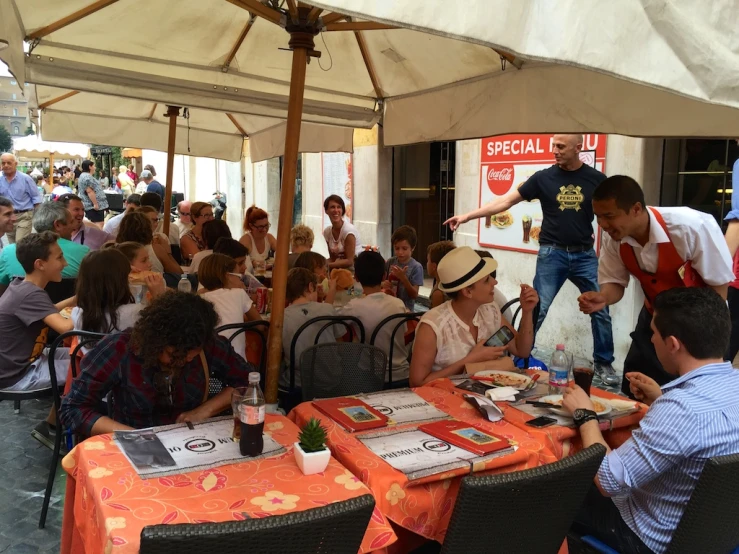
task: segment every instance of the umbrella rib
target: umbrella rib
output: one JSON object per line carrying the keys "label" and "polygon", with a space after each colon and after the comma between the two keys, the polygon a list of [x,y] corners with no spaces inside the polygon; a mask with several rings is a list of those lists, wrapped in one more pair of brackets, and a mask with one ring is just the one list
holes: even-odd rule
{"label": "umbrella rib", "polygon": [[330,13],[323,16],[322,19],[324,25],[328,25],[342,20],[346,18],[347,16],[343,14],[337,13]]}
{"label": "umbrella rib", "polygon": [[236,128],[242,135],[243,137],[248,138],[248,134],[242,127],[231,113],[227,113],[224,115],[226,115]]}
{"label": "umbrella rib", "polygon": [[26,40],[33,40],[42,38],[69,25],[78,21],[118,1],[119,0],[99,0],[63,18],[35,31],[26,37]]}
{"label": "umbrella rib", "polygon": [[363,36],[360,31],[354,31],[355,36],[367,71],[373,86],[377,99],[383,99],[384,97],[378,78]]}
{"label": "umbrella rib", "polygon": [[48,107],[62,101],[75,95],[80,93],[76,90],[73,90],[64,94],[60,96],[43,103],[38,106],[39,110],[43,110]]}
{"label": "umbrella rib", "polygon": [[521,69],[522,61],[518,59],[513,55],[507,52],[494,48],[491,49],[494,51],[507,61],[513,65],[517,69]]}
{"label": "umbrella rib", "polygon": [[326,24],[324,19],[325,31],[352,31],[375,30],[383,30],[400,29],[400,27],[369,21],[357,21],[332,23]]}
{"label": "umbrella rib", "polygon": [[223,65],[224,72],[227,71],[246,37],[255,20],[255,16],[253,14],[242,31],[236,42],[232,48],[230,52]]}
{"label": "umbrella rib", "polygon": [[253,15],[257,15],[275,24],[279,25],[281,20],[282,14],[279,12],[255,0],[225,0],[228,2],[236,6],[248,11]]}
{"label": "umbrella rib", "polygon": [[153,119],[154,114],[156,109],[157,109],[158,104],[156,103],[155,102],[151,110],[147,119],[149,120]]}
{"label": "umbrella rib", "polygon": [[322,8],[317,7],[313,7],[309,12],[307,18],[308,22],[310,23],[314,23],[318,18],[323,10]]}
{"label": "umbrella rib", "polygon": [[288,10],[290,16],[293,21],[297,21],[299,17],[298,9],[295,0],[287,0]]}

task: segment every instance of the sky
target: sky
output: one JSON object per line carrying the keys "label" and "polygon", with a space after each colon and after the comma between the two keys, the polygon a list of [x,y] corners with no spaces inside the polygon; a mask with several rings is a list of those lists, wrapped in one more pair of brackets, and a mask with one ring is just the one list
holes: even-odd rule
{"label": "sky", "polygon": [[9,72],[6,64],[1,61],[0,62],[0,77],[7,77],[11,76],[10,72]]}

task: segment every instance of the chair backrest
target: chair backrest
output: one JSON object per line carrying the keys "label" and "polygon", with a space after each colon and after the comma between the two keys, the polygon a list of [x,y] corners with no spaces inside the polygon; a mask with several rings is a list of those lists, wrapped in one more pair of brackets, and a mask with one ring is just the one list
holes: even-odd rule
{"label": "chair backrest", "polygon": [[201,524],[156,525],[144,527],[141,533],[140,554],[180,554],[184,552],[196,552],[200,554],[241,554],[245,552],[264,553],[293,553],[354,554],[358,552],[375,504],[373,496],[368,494],[359,497],[314,508],[269,517],[248,519],[241,521]]}
{"label": "chair backrest", "polygon": [[[509,553],[557,552],[562,543],[577,512],[584,500],[605,454],[605,447],[597,444],[554,463],[522,471],[477,477],[467,477],[463,479],[442,548],[442,554],[502,552]],[[532,500],[546,512],[546,517],[536,518],[535,529],[532,530]]]}
{"label": "chair backrest", "polygon": [[500,310],[501,314],[505,314],[505,312],[512,308],[516,303],[518,306],[515,310],[512,318],[510,322],[513,328],[516,329],[516,323],[521,312],[520,298],[514,298],[507,302]]}
{"label": "chair backrest", "polygon": [[329,398],[383,390],[385,369],[387,365],[387,359],[385,353],[377,347],[361,343],[340,342],[315,345],[305,350],[300,359],[302,394],[304,400],[311,400],[315,398]]}
{"label": "chair backrest", "polygon": [[64,278],[59,282],[49,282],[44,289],[53,303],[55,304],[74,296],[76,291],[76,278]]}
{"label": "chair backrest", "polygon": [[318,316],[307,321],[295,332],[290,345],[290,365],[289,369],[290,375],[290,391],[295,391],[296,348],[300,335],[315,324],[322,322],[326,322],[315,335],[314,345],[319,343],[319,339],[324,332],[335,325],[343,325],[346,329],[352,342],[354,339],[354,328],[351,324],[355,325],[359,333],[359,342],[364,342],[366,334],[363,324],[358,318],[351,316]]}
{"label": "chair backrest", "polygon": [[106,193],[106,198],[108,202],[109,210],[116,212],[120,212],[124,211],[124,203],[122,194],[112,193]]}
{"label": "chair backrest", "polygon": [[393,379],[393,364],[395,344],[396,334],[401,328],[405,329],[407,322],[413,320],[419,321],[423,313],[402,313],[389,316],[377,324],[371,336],[369,344],[376,346],[375,342],[381,329],[386,325],[394,325],[390,337],[389,353],[387,351],[388,363],[388,386],[392,385]]}
{"label": "chair backrest", "polygon": [[69,338],[78,337],[78,343],[71,354],[70,359],[72,366],[73,377],[77,376],[76,367],[77,356],[83,346],[99,341],[106,336],[105,334],[74,330],[58,335],[50,346],[48,366],[49,364],[51,386],[53,391],[55,408],[57,415],[60,407],[61,398],[56,376],[56,361],[55,356],[58,348],[66,348],[64,341]]}
{"label": "chair backrest", "polygon": [[[235,338],[241,334],[254,336],[260,341],[262,347],[258,366],[257,367],[260,374],[261,385],[263,389],[266,383],[265,379],[267,355],[267,340],[266,336],[269,330],[270,326],[268,321],[255,321],[250,322],[222,325],[214,331],[219,334],[226,331],[233,330],[233,333],[228,336],[228,340],[231,344]],[[266,331],[264,334],[258,331],[262,328]]]}
{"label": "chair backrest", "polygon": [[731,553],[739,544],[739,525],[737,525],[737,497],[739,497],[739,454],[710,458],[706,463],[667,550],[667,554],[681,554],[701,552]]}

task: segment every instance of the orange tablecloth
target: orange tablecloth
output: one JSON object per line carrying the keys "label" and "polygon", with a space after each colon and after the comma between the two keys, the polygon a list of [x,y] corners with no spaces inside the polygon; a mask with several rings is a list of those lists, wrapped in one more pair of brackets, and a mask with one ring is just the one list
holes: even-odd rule
{"label": "orange tablecloth", "polygon": [[[111,553],[115,554],[138,553],[141,532],[144,526],[165,523],[189,523],[230,521],[264,517],[313,508],[335,501],[350,499],[370,492],[350,472],[333,458],[324,473],[304,477],[296,465],[292,449],[279,456],[155,479],[142,480],[112,440],[111,434],[89,438],[64,457],[62,464],[68,475],[64,511],[61,552],[71,554]],[[363,540],[360,552],[383,550],[397,539],[389,523],[376,506]],[[297,441],[298,428],[284,416],[267,415],[265,431],[286,447]]]}
{"label": "orange tablecloth", "polygon": [[[504,420],[528,432],[531,436],[536,438],[559,459],[573,454],[582,449],[582,443],[577,429],[558,425],[554,425],[538,429],[525,425],[535,417],[505,402],[496,403],[504,414]],[[604,438],[611,448],[616,448],[630,438],[632,431],[638,427],[639,423],[646,412],[647,406],[640,405],[640,411],[606,422],[600,423]],[[458,396],[469,392],[458,388],[448,379],[443,378],[432,381],[428,386],[451,392]],[[591,395],[605,398],[624,399],[613,393],[592,387]],[[530,375],[538,372],[529,370]],[[546,376],[546,372],[540,372]]]}
{"label": "orange tablecloth", "polygon": [[[466,469],[432,476],[412,482],[401,472],[395,469],[374,454],[353,435],[314,408],[310,402],[305,402],[293,409],[288,416],[302,426],[311,416],[320,419],[328,430],[328,443],[334,456],[372,490],[381,513],[401,527],[428,538],[443,541],[460,484],[461,476],[468,474]],[[460,420],[480,424],[492,432],[517,442],[519,447],[516,452],[488,461],[484,471],[491,473],[516,471],[555,461],[554,455],[544,447],[541,441],[534,438],[526,431],[504,421],[493,423],[487,422],[462,398],[438,388],[420,387],[413,390],[420,396],[441,410]]]}

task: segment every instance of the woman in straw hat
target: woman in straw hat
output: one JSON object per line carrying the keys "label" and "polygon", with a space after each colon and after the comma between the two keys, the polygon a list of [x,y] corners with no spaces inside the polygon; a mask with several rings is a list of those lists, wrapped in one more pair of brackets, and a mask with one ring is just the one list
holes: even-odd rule
{"label": "woman in straw hat", "polygon": [[[494,302],[494,288],[497,282],[490,274],[497,269],[497,261],[489,258],[483,259],[470,247],[459,247],[448,253],[438,264],[439,288],[452,299],[427,312],[421,319],[417,330],[410,369],[410,386],[420,386],[437,378],[448,377],[464,372],[466,364],[496,360],[504,356],[506,350],[519,357],[528,357],[533,346],[534,332],[532,313],[539,300],[537,293],[531,286],[522,284],[520,298],[522,317],[518,333],[513,329]],[[503,326],[510,328],[514,337],[508,345],[495,347],[485,346],[485,342]]]}

